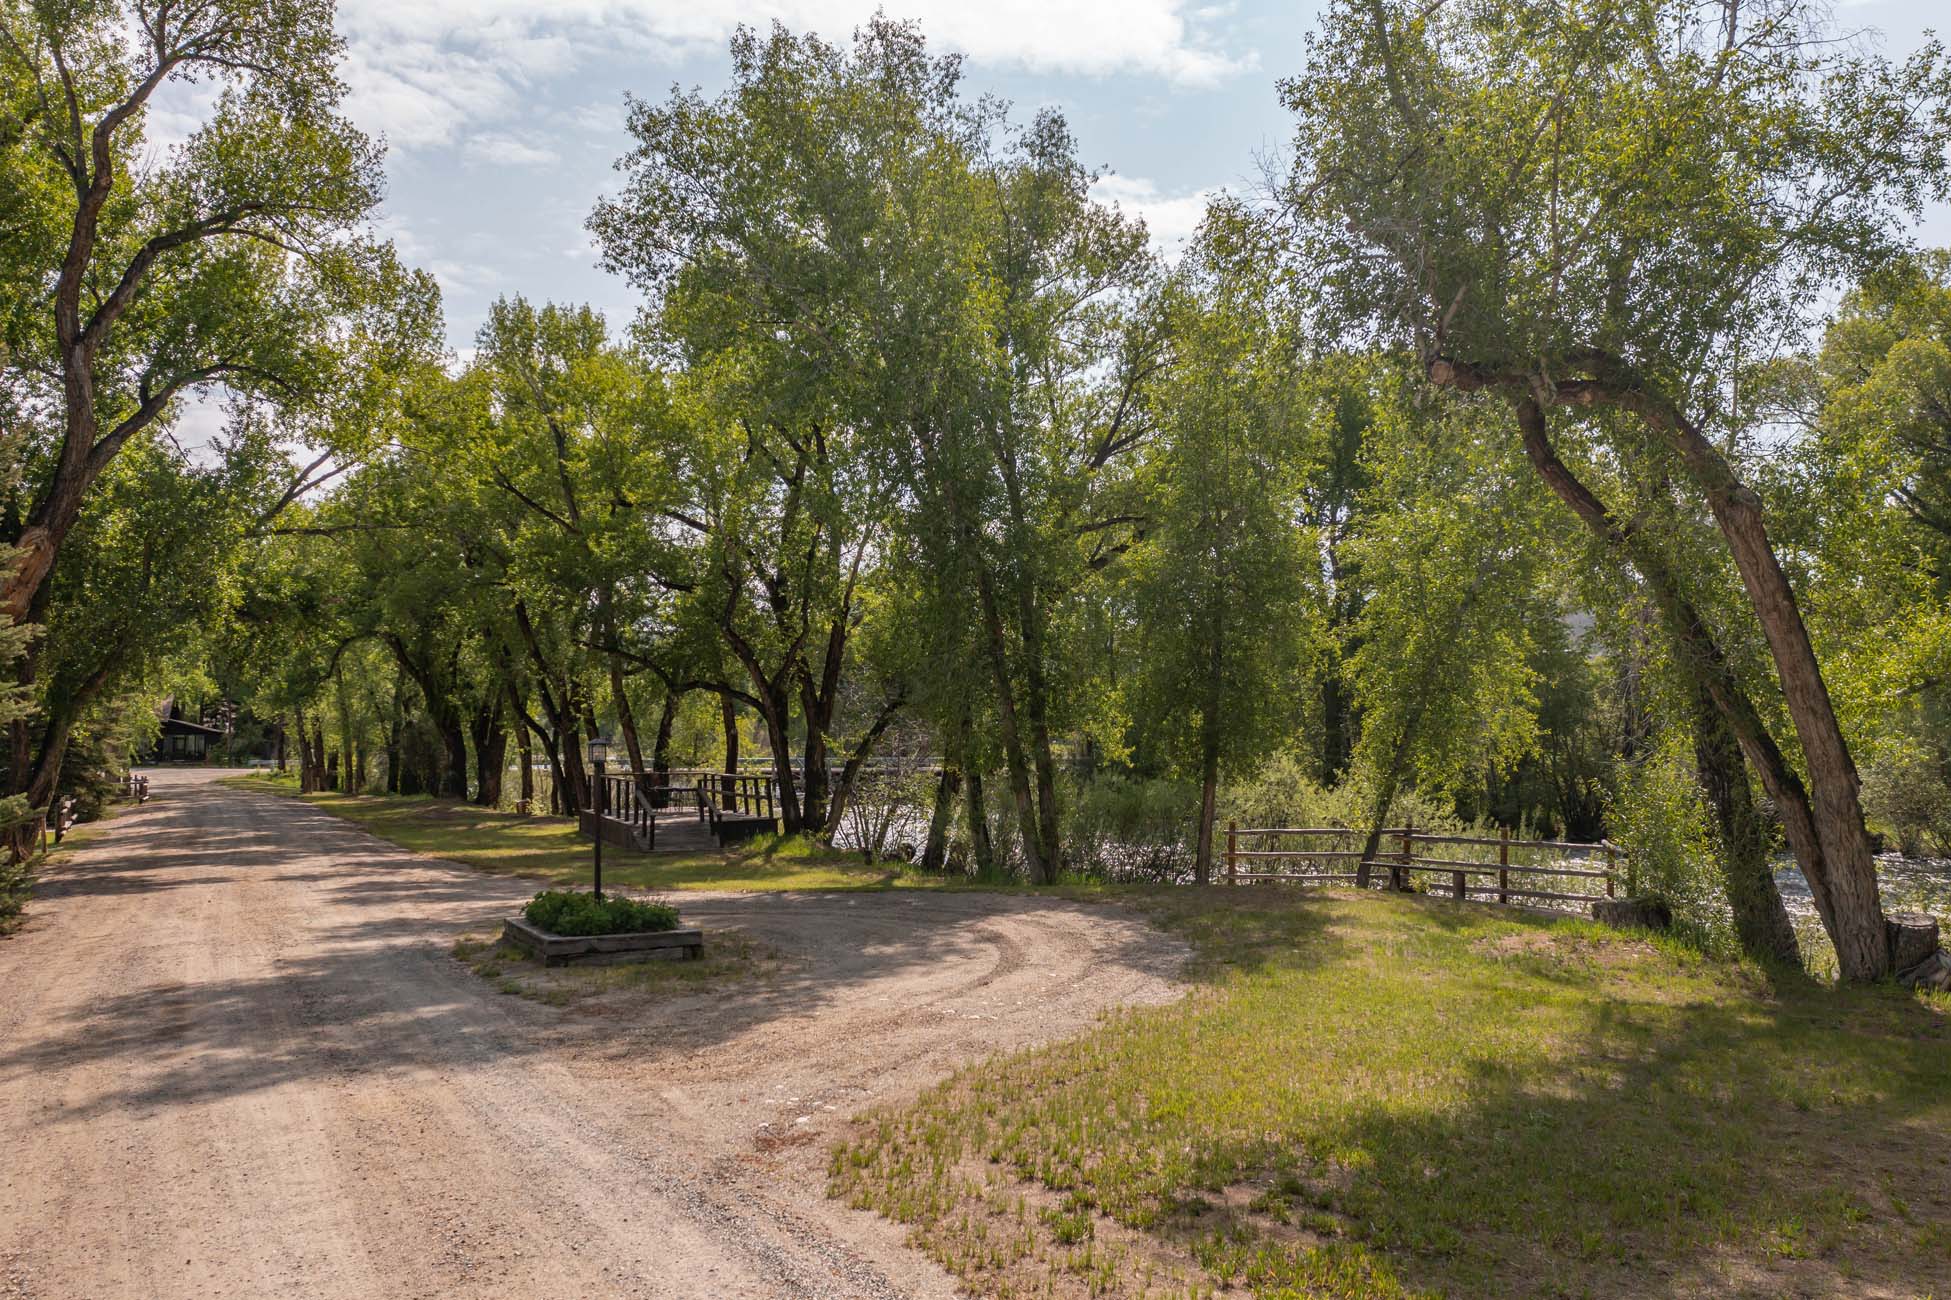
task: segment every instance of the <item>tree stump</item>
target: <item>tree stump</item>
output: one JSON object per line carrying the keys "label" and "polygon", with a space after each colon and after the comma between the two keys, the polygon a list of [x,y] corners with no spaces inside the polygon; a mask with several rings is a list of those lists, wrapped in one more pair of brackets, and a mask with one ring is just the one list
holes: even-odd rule
{"label": "tree stump", "polygon": [[1900,982],[1906,986],[1951,991],[1951,954],[1941,948],[1939,922],[1929,914],[1913,913],[1892,913],[1886,921],[1892,956],[1892,966]]}
{"label": "tree stump", "polygon": [[1924,962],[1940,949],[1939,922],[1931,915],[1915,912],[1901,912],[1888,915],[1886,922],[1894,970],[1901,973],[1916,967]]}

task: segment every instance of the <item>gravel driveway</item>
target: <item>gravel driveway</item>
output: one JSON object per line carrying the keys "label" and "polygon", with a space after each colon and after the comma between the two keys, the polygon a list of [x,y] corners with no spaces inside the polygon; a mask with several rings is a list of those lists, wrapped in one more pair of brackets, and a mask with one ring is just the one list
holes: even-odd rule
{"label": "gravel driveway", "polygon": [[448,954],[456,933],[490,928],[535,886],[413,856],[298,802],[212,785],[213,772],[163,773],[148,806],[126,812],[46,879],[26,930],[0,943],[0,1297],[953,1296],[949,1278],[902,1244],[900,1230],[823,1198],[825,1147],[847,1118],[866,1104],[910,1093],[970,1058],[1079,1032],[1106,1007],[1174,998],[1183,949],[1122,912],[1017,895],[897,893],[681,896],[686,923],[743,928],[786,957],[776,976],[722,990],[666,996],[625,1017],[610,1003],[567,1012],[498,994]]}

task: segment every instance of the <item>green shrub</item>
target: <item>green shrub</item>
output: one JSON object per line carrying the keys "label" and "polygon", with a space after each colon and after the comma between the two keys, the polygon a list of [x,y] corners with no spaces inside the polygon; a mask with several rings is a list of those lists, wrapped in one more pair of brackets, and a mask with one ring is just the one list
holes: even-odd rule
{"label": "green shrub", "polygon": [[[1345,827],[1365,829],[1371,812],[1372,792],[1354,775],[1330,789],[1316,782],[1311,761],[1298,749],[1274,755],[1249,777],[1225,783],[1219,793],[1218,822],[1236,821],[1241,827]],[[1397,792],[1384,823],[1389,826],[1413,825],[1435,833],[1462,834],[1471,828],[1457,816],[1450,800],[1430,798],[1406,786]]]}
{"label": "green shrub", "polygon": [[677,910],[670,906],[614,896],[599,899],[589,892],[549,890],[537,894],[525,907],[524,916],[529,923],[547,932],[567,936],[584,936],[668,931],[678,926]]}
{"label": "green shrub", "polygon": [[1185,783],[1102,774],[1066,789],[1062,806],[1064,851],[1067,866],[1080,874],[1117,882],[1158,882],[1185,879],[1193,868],[1199,788]]}
{"label": "green shrub", "polygon": [[1622,764],[1618,790],[1608,810],[1608,820],[1617,830],[1616,839],[1627,851],[1627,890],[1633,894],[1661,897],[1678,918],[1709,932],[1725,931],[1730,925],[1723,883],[1716,867],[1716,848],[1691,749],[1677,730],[1663,737],[1651,753],[1632,763]]}
{"label": "green shrub", "polygon": [[1893,834],[1904,857],[1951,856],[1951,784],[1943,764],[1920,748],[1906,747],[1878,755],[1864,766],[1862,777],[1863,803],[1869,818]]}

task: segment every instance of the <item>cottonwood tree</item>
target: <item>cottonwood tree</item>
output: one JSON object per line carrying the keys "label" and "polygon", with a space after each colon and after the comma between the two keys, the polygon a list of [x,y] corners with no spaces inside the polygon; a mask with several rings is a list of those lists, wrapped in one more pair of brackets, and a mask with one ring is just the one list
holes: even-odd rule
{"label": "cottonwood tree", "polygon": [[[863,587],[902,483],[886,452],[898,405],[941,384],[940,366],[930,354],[941,336],[970,329],[961,297],[916,301],[942,286],[938,257],[916,263],[902,245],[941,178],[968,183],[970,134],[954,96],[954,63],[929,61],[912,29],[877,20],[863,31],[853,57],[812,37],[739,31],[732,48],[734,87],[714,101],[692,94],[631,106],[630,127],[639,144],[619,165],[629,178],[620,196],[601,203],[591,221],[606,261],[648,292],[643,334],[685,372],[689,434],[685,487],[697,505],[672,517],[694,535],[699,568],[688,583],[687,616],[710,618],[744,678],[743,697],[767,725],[789,826],[816,828],[828,819],[825,767]],[[790,762],[794,715],[806,728],[805,791]],[[947,221],[963,222],[967,209],[943,209]]]}
{"label": "cottonwood tree", "polygon": [[[163,425],[186,397],[228,393],[238,406],[262,403],[286,411],[295,429],[328,430],[333,407],[370,396],[361,372],[431,334],[435,297],[430,281],[404,273],[363,228],[381,191],[380,151],[336,111],[343,88],[333,73],[341,52],[330,3],[307,0],[243,3],[30,4],[14,0],[0,7],[0,186],[9,204],[8,282],[16,295],[5,306],[6,414],[21,457],[0,529],[19,558],[0,587],[0,610],[15,625],[49,619],[50,575],[96,484],[123,450]],[[145,129],[160,96],[195,85],[209,104],[191,134],[150,161]],[[23,728],[15,727],[13,789],[52,788]],[[22,680],[34,680],[35,654],[23,658]]]}
{"label": "cottonwood tree", "polygon": [[1317,449],[1309,445],[1303,377],[1303,327],[1255,221],[1234,204],[1217,204],[1180,266],[1173,299],[1173,364],[1150,393],[1157,430],[1144,455],[1135,501],[1144,521],[1144,538],[1126,558],[1134,662],[1129,673],[1135,728],[1151,748],[1164,748],[1201,786],[1193,871],[1199,884],[1210,881],[1219,777],[1259,758],[1296,728],[1300,669],[1326,634],[1319,536],[1297,525]]}
{"label": "cottonwood tree", "polygon": [[1398,791],[1413,778],[1420,788],[1456,790],[1475,771],[1509,764],[1533,747],[1536,725],[1530,622],[1557,612],[1539,609],[1536,592],[1549,551],[1543,492],[1480,412],[1446,394],[1414,391],[1400,371],[1392,400],[1381,403],[1366,452],[1371,480],[1353,550],[1367,593],[1348,666],[1363,720],[1354,762],[1370,808],[1359,874],[1365,883]]}
{"label": "cottonwood tree", "polygon": [[[1341,319],[1374,323],[1415,349],[1432,383],[1575,412],[1614,410],[1636,422],[1712,512],[1765,637],[1809,781],[1810,826],[1795,846],[1849,979],[1877,978],[1891,962],[1853,765],[1789,578],[1771,544],[1760,499],[1721,437],[1741,420],[1740,370],[1803,329],[1825,286],[1888,255],[1923,200],[1945,192],[1951,78],[1934,43],[1900,66],[1827,38],[1817,9],[1801,0],[1598,3],[1562,0],[1516,8],[1487,0],[1434,7],[1394,0],[1345,0],[1330,10],[1304,73],[1282,84],[1298,125],[1290,199],[1307,249]],[[1743,750],[1759,765],[1759,738],[1743,734]]]}

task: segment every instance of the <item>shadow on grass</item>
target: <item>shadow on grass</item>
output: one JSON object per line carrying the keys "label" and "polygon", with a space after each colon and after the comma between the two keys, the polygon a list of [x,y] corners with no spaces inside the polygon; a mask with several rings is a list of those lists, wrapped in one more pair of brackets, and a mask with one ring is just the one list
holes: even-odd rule
{"label": "shadow on grass", "polygon": [[928,1192],[971,1156],[997,1159],[1020,1179],[1085,1203],[1259,1294],[1361,1297],[1401,1295],[1947,1295],[1951,1284],[1951,1023],[1941,1009],[1894,988],[1832,990],[1783,973],[1767,978],[1677,956],[1641,938],[1437,902],[1331,897],[1229,899],[1186,894],[1151,899],[1153,914],[1201,943],[1213,995],[1123,1017],[1078,1041],[984,1065],[892,1113],[835,1162],[838,1189],[911,1222],[948,1258],[964,1258],[952,1224],[968,1208]]}

